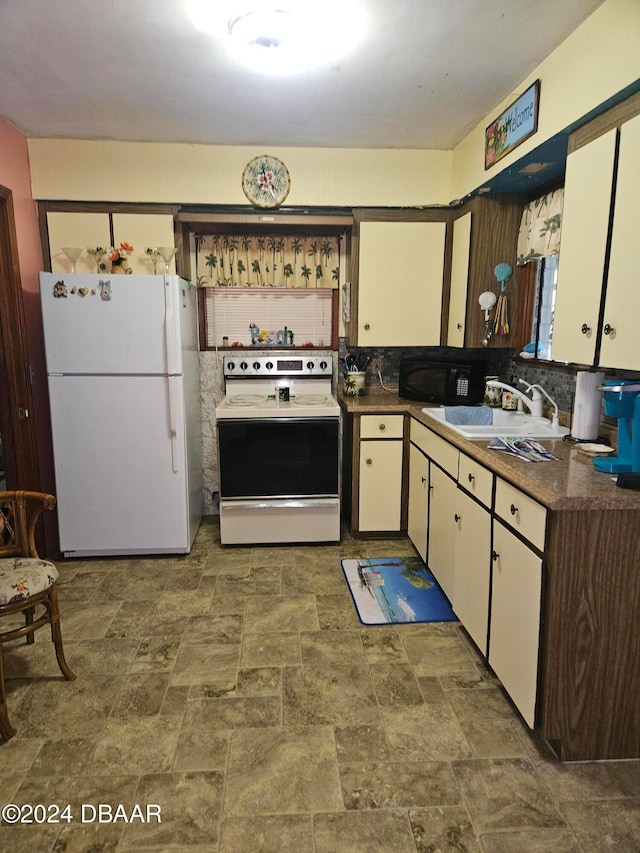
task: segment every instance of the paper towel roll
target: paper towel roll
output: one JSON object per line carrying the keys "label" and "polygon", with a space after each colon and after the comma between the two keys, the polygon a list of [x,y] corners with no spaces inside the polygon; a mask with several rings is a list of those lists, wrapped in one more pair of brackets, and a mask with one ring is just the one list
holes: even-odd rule
{"label": "paper towel roll", "polygon": [[597,439],[599,432],[599,427],[601,418],[603,393],[601,390],[597,390],[597,386],[604,382],[605,374],[601,372],[582,371],[577,373],[573,415],[571,426],[571,436],[577,440],[590,441]]}

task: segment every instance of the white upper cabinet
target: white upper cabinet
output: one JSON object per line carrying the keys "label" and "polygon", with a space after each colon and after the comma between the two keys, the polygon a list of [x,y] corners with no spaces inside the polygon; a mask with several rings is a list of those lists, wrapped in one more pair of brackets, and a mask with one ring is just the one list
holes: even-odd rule
{"label": "white upper cabinet", "polygon": [[[110,213],[72,212],[55,212],[47,212],[47,223],[52,273],[69,273],[72,266],[63,251],[63,247],[75,247],[83,250],[75,268],[78,273],[97,273],[95,256],[87,252],[88,247],[111,247]],[[153,266],[150,258],[145,252],[145,247],[174,246],[174,229],[172,214],[112,213],[113,240],[116,247],[123,241],[135,248],[128,259],[129,266],[134,274],[153,274]],[[164,261],[157,264],[157,273],[164,274],[165,269]],[[175,273],[175,259],[172,259],[169,272]]]}
{"label": "white upper cabinet", "polygon": [[423,346],[440,344],[445,238],[446,226],[444,222],[367,222],[360,223],[357,289],[357,328],[351,330],[350,343],[360,346]]}
{"label": "white upper cabinet", "polygon": [[70,273],[71,263],[64,253],[62,247],[82,248],[83,252],[76,264],[76,273],[97,273],[95,257],[86,252],[87,247],[99,247],[109,248],[110,240],[109,214],[104,213],[47,212],[47,225],[50,251],[51,271],[55,273]]}
{"label": "white upper cabinet", "polygon": [[620,369],[637,369],[640,362],[640,340],[638,336],[635,307],[638,289],[637,235],[640,218],[640,114],[586,144],[568,156],[557,289],[551,357],[555,360]]}
{"label": "white upper cabinet", "polygon": [[455,221],[453,227],[452,260],[448,325],[447,342],[449,346],[464,347],[467,296],[471,240],[471,222],[472,214],[469,212]]}
{"label": "white upper cabinet", "polygon": [[603,366],[614,368],[638,369],[640,365],[640,349],[637,305],[640,288],[640,273],[638,259],[638,237],[640,222],[640,115],[621,126],[620,134],[620,147],[611,246],[599,364]]}
{"label": "white upper cabinet", "polygon": [[[145,247],[174,247],[174,235],[173,216],[169,214],[134,214],[118,213],[113,215],[113,221],[114,241],[116,246],[121,242],[126,242],[133,246],[134,250],[129,259],[129,265],[134,274],[148,274],[153,273],[153,265],[150,257],[145,254]],[[156,268],[159,274],[165,272],[165,263],[161,259]],[[169,273],[175,275],[175,256],[170,262]]]}
{"label": "white upper cabinet", "polygon": [[567,159],[561,245],[558,267],[558,276],[552,347],[551,353],[554,360],[589,364],[593,363],[597,338],[601,292],[603,285],[617,133],[614,129],[569,155]]}

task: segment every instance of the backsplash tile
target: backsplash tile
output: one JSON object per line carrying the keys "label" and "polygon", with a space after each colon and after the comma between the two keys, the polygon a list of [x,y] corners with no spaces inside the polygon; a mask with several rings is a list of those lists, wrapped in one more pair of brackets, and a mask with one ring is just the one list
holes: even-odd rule
{"label": "backsplash tile", "polygon": [[[487,375],[498,375],[502,377],[506,376],[508,368],[513,356],[513,349],[506,350],[475,348],[467,348],[463,351],[459,348],[447,347],[348,347],[344,338],[339,340],[339,356],[341,365],[348,352],[354,354],[363,353],[374,359],[382,359],[382,380],[387,387],[397,387],[399,380],[400,359],[407,357],[419,357],[423,358],[448,356],[453,357],[460,356],[464,351],[464,359],[472,362],[487,361]],[[370,367],[367,372],[366,384],[371,386],[379,384],[378,377]]]}
{"label": "backsplash tile", "polygon": [[[464,358],[473,362],[485,360],[487,364],[487,375],[497,375],[503,381],[516,386],[519,377],[531,384],[540,384],[556,402],[560,409],[571,413],[575,391],[577,368],[557,365],[526,363],[521,360],[516,361],[514,357],[515,353],[514,349],[503,349],[465,348]],[[348,352],[353,354],[364,353],[374,358],[382,358],[382,380],[387,387],[398,387],[400,360],[405,357],[435,357],[445,355],[453,356],[462,354],[462,349],[451,347],[347,347],[345,339],[341,338],[339,342],[340,365]],[[640,371],[603,369],[607,378],[619,378],[640,379]],[[368,386],[376,386],[380,381],[369,367],[366,381]]]}

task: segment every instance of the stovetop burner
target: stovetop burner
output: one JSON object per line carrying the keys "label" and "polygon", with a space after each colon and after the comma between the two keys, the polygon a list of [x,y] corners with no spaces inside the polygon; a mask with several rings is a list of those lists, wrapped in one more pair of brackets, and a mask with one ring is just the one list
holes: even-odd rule
{"label": "stovetop burner", "polygon": [[234,394],[236,395],[227,396],[226,400],[228,406],[241,408],[246,407],[255,407],[267,401],[269,395],[263,394]]}
{"label": "stovetop burner", "polygon": [[293,405],[300,406],[317,406],[328,405],[330,401],[330,395],[322,394],[297,394],[291,401]]}
{"label": "stovetop burner", "polygon": [[[333,394],[332,370],[329,360],[325,361],[323,357],[310,358],[289,355],[284,359],[273,356],[258,356],[252,354],[251,361],[238,361],[233,357],[225,357],[224,364],[225,387],[226,395],[216,408],[216,418],[261,418],[340,417],[339,405]],[[279,393],[286,388],[286,394]]]}
{"label": "stovetop burner", "polygon": [[225,397],[216,408],[216,415],[218,419],[227,418],[246,418],[339,417],[340,409],[337,400],[330,394],[311,394],[303,393],[292,396],[289,401],[282,401],[272,395],[242,394],[232,394]]}

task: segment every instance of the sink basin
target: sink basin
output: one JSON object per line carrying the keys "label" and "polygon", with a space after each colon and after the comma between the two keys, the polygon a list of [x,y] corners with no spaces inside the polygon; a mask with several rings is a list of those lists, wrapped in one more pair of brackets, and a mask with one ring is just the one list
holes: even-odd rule
{"label": "sink basin", "polygon": [[489,439],[498,435],[523,436],[538,439],[558,438],[568,434],[569,430],[565,427],[553,428],[550,419],[534,417],[527,413],[497,409],[492,409],[493,423],[484,425],[474,424],[456,424],[450,423],[445,419],[445,408],[423,408],[422,411],[429,417],[444,424],[449,428],[468,439]]}

